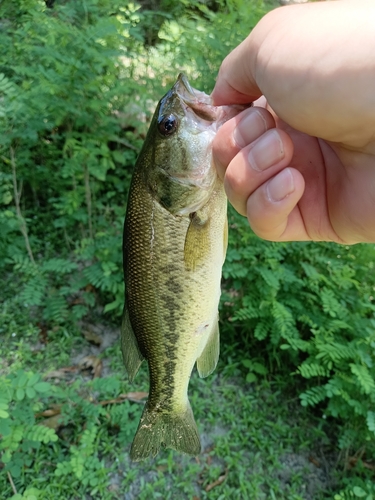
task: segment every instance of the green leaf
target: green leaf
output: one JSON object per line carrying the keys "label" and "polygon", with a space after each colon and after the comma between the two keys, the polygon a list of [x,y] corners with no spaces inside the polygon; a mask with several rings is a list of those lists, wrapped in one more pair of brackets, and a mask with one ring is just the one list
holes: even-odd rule
{"label": "green leaf", "polygon": [[27,384],[28,387],[32,387],[35,384],[40,380],[40,375],[36,373],[32,375],[28,381]]}
{"label": "green leaf", "polygon": [[375,382],[371,374],[366,366],[352,363],[349,364],[349,365],[352,372],[357,378],[363,391],[367,394],[370,394],[375,388]]}
{"label": "green leaf", "polygon": [[243,363],[244,367],[248,368],[252,368],[253,364],[252,360],[248,359],[244,359],[243,361],[242,359],[242,365]]}
{"label": "green leaf", "polygon": [[21,468],[18,464],[14,464],[9,467],[9,470],[12,476],[16,478],[20,477],[21,473]]}
{"label": "green leaf", "polygon": [[21,372],[19,377],[18,380],[18,387],[23,387],[27,384],[28,378],[27,374],[25,372]]}
{"label": "green leaf", "polygon": [[35,389],[32,387],[27,387],[26,390],[26,394],[29,399],[33,399],[35,397],[36,393]]}
{"label": "green leaf", "polygon": [[38,392],[46,392],[51,389],[51,384],[46,382],[38,382],[34,387],[34,389]]}
{"label": "green leaf", "polygon": [[257,373],[261,375],[267,375],[268,371],[267,367],[260,363],[256,362],[253,365],[253,370]]}
{"label": "green leaf", "polygon": [[8,420],[3,419],[1,420],[0,421],[0,434],[1,434],[3,438],[7,436],[11,433],[11,428],[10,421]]}
{"label": "green leaf", "polygon": [[16,391],[16,398],[20,401],[24,399],[25,395],[25,390],[22,388],[18,388]]}
{"label": "green leaf", "polygon": [[372,432],[375,433],[375,412],[371,411],[368,411],[367,414],[367,419],[366,417],[368,429]]}
{"label": "green leaf", "polygon": [[288,344],[281,344],[280,347],[281,350],[287,350],[291,348],[292,347]]}
{"label": "green leaf", "polygon": [[360,497],[361,498],[365,496],[366,496],[367,493],[360,487],[358,486],[354,486],[352,491],[356,497]]}
{"label": "green leaf", "polygon": [[246,382],[248,383],[252,383],[257,381],[257,376],[253,373],[251,372],[247,374],[246,378]]}

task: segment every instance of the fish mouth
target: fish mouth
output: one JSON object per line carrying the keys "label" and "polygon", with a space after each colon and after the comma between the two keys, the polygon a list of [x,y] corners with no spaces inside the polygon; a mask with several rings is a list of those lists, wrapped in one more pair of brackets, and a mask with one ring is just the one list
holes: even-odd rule
{"label": "fish mouth", "polygon": [[184,90],[188,93],[191,97],[196,98],[196,95],[194,90],[191,86],[185,74],[181,73],[178,76],[177,80],[173,88],[180,97],[183,98]]}
{"label": "fish mouth", "polygon": [[199,118],[207,122],[212,123],[217,120],[217,108],[212,105],[211,97],[206,94],[191,87],[186,76],[182,73],[180,73],[173,89],[180,99],[180,100],[185,106],[185,111],[191,110]]}

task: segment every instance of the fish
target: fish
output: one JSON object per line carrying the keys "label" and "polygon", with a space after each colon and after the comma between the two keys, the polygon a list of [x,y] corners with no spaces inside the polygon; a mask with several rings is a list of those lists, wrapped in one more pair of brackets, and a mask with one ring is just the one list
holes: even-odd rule
{"label": "fish", "polygon": [[124,364],[132,382],[143,360],[148,362],[150,384],[149,393],[130,451],[132,461],[140,461],[156,455],[163,446],[194,456],[201,452],[201,442],[188,397],[188,385],[195,363],[200,377],[206,377],[214,371],[219,357],[219,335],[218,308],[221,291],[221,277],[228,241],[227,201],[222,182],[218,176],[212,161],[212,141],[219,127],[227,120],[239,112],[238,106],[213,107],[208,95],[192,88],[184,75],[180,74],[175,84],[159,101],[133,172],[128,198],[123,235],[123,248],[125,300],[121,331],[121,346]]}

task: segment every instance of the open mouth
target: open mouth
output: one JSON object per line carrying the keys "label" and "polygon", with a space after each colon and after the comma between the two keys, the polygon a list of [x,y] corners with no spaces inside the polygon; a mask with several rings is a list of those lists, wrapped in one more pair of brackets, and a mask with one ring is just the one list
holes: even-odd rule
{"label": "open mouth", "polygon": [[181,101],[195,113],[197,117],[210,123],[216,121],[217,117],[217,109],[211,104],[211,100],[209,96],[203,92],[198,91],[192,88],[185,75],[181,73],[178,78],[174,88]]}

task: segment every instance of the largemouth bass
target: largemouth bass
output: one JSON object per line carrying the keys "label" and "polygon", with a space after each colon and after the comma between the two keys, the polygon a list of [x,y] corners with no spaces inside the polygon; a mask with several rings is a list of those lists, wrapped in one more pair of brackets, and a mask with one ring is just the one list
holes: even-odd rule
{"label": "largemouth bass", "polygon": [[157,454],[161,446],[193,455],[199,454],[201,446],[197,428],[187,395],[189,379],[195,363],[200,377],[206,377],[215,369],[219,355],[218,305],[220,294],[221,271],[227,249],[227,202],[222,183],[212,164],[211,143],[219,125],[239,112],[238,107],[213,107],[207,94],[192,89],[184,75],[180,75],[174,86],[159,102],[134,170],[129,195],[123,237],[124,271],[126,289],[121,341],[124,361],[130,380],[133,380],[143,359],[149,363],[150,391],[130,452],[132,460],[138,461]]}

